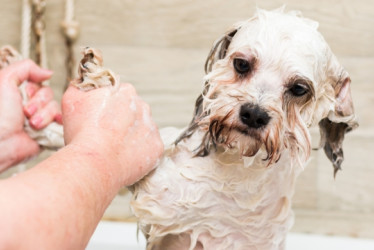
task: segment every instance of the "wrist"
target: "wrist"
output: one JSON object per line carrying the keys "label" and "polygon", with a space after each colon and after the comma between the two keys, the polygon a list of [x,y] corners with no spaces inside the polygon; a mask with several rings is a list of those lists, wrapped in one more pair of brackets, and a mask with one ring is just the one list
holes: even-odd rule
{"label": "wrist", "polygon": [[[72,156],[73,159],[77,159],[79,166],[77,167],[86,167],[93,172],[92,174],[99,176],[100,180],[104,185],[108,185],[112,188],[120,189],[123,185],[123,174],[117,162],[117,158],[109,149],[104,147],[98,143],[94,142],[86,143],[87,140],[79,141],[81,140],[75,140],[65,147],[65,150],[68,150]],[[98,139],[95,141],[99,142],[102,140]]]}

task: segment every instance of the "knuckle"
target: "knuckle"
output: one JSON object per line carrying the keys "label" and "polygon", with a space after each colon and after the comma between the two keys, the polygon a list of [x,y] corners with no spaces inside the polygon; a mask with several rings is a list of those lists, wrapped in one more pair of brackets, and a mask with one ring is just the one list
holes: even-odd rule
{"label": "knuckle", "polygon": [[19,62],[19,66],[15,66],[17,67],[20,67],[26,70],[27,71],[36,70],[34,69],[38,68],[38,66],[32,59],[26,58],[28,59],[25,59]]}
{"label": "knuckle", "polygon": [[25,67],[32,67],[36,66],[35,62],[29,58],[25,59],[24,59],[18,63],[22,65]]}
{"label": "knuckle", "polygon": [[131,84],[127,83],[123,83],[122,85],[121,83],[121,89],[122,89],[127,92],[134,95],[135,94],[136,96],[136,91],[135,87]]}
{"label": "knuckle", "polygon": [[42,87],[40,91],[43,91],[41,92],[45,94],[44,95],[49,97],[53,97],[54,94],[52,88],[48,87]]}
{"label": "knuckle", "polygon": [[54,113],[59,112],[60,109],[57,101],[53,100],[48,104],[48,108]]}
{"label": "knuckle", "polygon": [[29,65],[34,64],[35,64],[34,61],[29,58],[27,58],[22,61],[22,62],[26,64],[31,64]]}
{"label": "knuckle", "polygon": [[143,109],[146,114],[150,115],[151,111],[150,105],[147,103],[143,101],[141,101],[143,106]]}

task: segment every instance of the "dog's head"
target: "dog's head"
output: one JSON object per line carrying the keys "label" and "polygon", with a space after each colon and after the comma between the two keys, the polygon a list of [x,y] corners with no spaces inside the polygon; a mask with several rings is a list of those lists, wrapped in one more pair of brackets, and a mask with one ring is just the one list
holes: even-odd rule
{"label": "dog's head", "polygon": [[350,91],[350,79],[348,74],[338,62],[323,38],[317,30],[318,24],[301,16],[294,12],[286,14],[281,10],[271,12],[259,10],[253,18],[237,24],[219,39],[215,43],[208,56],[205,68],[207,74],[205,88],[197,100],[193,120],[188,128],[177,141],[190,136],[199,128],[207,132],[197,152],[199,156],[207,155],[216,145],[239,149],[243,156],[253,156],[261,149],[266,150],[269,164],[276,162],[284,150],[288,149],[303,162],[308,158],[311,150],[309,127],[316,124],[320,125],[322,138],[321,142],[329,159],[333,162],[335,169],[339,169],[343,155],[341,148],[344,134],[357,126]]}

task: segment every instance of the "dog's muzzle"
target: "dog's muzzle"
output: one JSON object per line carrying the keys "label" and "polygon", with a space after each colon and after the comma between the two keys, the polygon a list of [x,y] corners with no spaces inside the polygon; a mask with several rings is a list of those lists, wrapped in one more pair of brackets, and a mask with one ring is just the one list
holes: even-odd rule
{"label": "dog's muzzle", "polygon": [[250,128],[254,129],[258,129],[266,126],[269,122],[271,118],[266,111],[257,105],[250,103],[246,103],[241,106],[239,115],[242,122],[244,124]]}

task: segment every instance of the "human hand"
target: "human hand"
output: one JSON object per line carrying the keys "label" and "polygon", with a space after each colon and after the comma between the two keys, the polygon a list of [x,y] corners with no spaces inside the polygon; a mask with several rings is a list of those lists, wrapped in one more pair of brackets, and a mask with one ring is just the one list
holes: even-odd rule
{"label": "human hand", "polygon": [[[0,165],[0,172],[37,154],[40,150],[39,145],[27,135],[23,128],[25,117],[29,118],[30,125],[35,129],[42,129],[54,120],[60,123],[62,122],[59,106],[56,101],[53,101],[53,93],[50,87],[44,87],[39,83],[50,78],[53,72],[40,68],[32,60],[24,60],[12,64],[0,71]],[[21,94],[18,87],[23,81],[27,81],[26,90],[29,100],[23,107]]]}
{"label": "human hand", "polygon": [[74,87],[70,86],[64,94],[62,102],[62,106],[64,129],[64,136],[66,145],[73,145],[79,150],[82,155],[89,155],[89,157],[95,157],[105,165],[111,167],[117,173],[112,178],[120,178],[121,185],[130,185],[137,181],[149,172],[155,167],[157,161],[163,152],[163,145],[157,127],[151,118],[149,106],[138,97],[135,90],[131,84],[121,84],[118,89],[107,87],[96,89],[86,92],[81,91]]}

